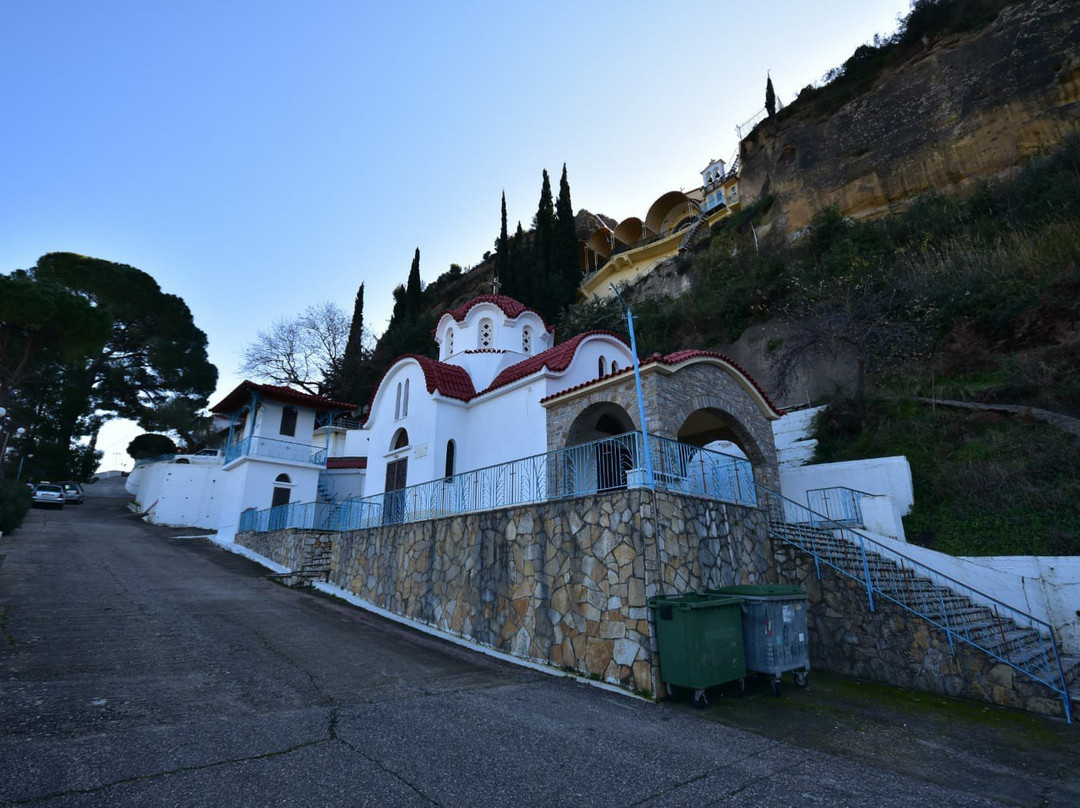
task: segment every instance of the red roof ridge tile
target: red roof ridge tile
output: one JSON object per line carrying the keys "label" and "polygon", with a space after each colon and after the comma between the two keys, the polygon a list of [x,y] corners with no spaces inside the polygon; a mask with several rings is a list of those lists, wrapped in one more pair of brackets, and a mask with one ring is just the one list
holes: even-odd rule
{"label": "red roof ridge tile", "polygon": [[433,337],[443,316],[450,315],[455,322],[461,323],[472,308],[481,303],[490,303],[497,306],[508,318],[515,319],[525,312],[531,312],[539,317],[548,332],[554,333],[554,326],[548,322],[546,318],[534,309],[507,295],[485,294],[473,298],[455,308],[443,311],[436,319],[436,328],[432,330]]}
{"label": "red roof ridge tile", "polygon": [[525,359],[506,368],[498,374],[489,386],[478,394],[483,395],[505,386],[546,368],[552,372],[561,372],[566,370],[576,353],[578,347],[585,338],[593,336],[608,336],[616,339],[626,346],[626,341],[617,333],[605,330],[590,330],[577,335],[569,340]]}
{"label": "red roof ridge tile", "polygon": [[297,404],[323,410],[331,410],[354,411],[358,409],[357,405],[307,393],[286,386],[263,384],[245,380],[211,408],[209,412],[222,414],[234,411],[250,400],[250,394],[253,392],[265,398],[292,404]]}

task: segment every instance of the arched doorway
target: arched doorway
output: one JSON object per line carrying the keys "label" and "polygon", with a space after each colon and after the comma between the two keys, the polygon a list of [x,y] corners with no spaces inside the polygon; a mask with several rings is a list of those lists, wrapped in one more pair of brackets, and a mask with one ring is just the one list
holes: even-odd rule
{"label": "arched doorway", "polygon": [[[404,490],[407,485],[408,457],[404,455],[387,462],[386,469],[382,520],[384,524],[394,524],[404,521],[406,500]],[[405,449],[409,444],[408,432],[403,428],[399,428],[394,434],[389,449],[393,451]]]}
{"label": "arched doorway", "polygon": [[639,444],[632,419],[622,407],[612,402],[601,402],[587,408],[578,414],[569,430],[565,458],[563,479],[569,487],[567,494],[584,494],[626,487],[628,470],[638,466]]}
{"label": "arched doorway", "polygon": [[756,502],[756,489],[754,483],[754,465],[761,460],[762,454],[748,430],[731,414],[714,407],[707,407],[692,411],[678,429],[674,456],[665,458],[672,471],[678,473],[687,492],[739,501]]}

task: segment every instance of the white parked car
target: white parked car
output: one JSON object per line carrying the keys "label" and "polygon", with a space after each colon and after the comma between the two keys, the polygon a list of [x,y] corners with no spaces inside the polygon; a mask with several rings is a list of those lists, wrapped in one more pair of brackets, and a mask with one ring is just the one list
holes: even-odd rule
{"label": "white parked car", "polygon": [[63,508],[65,501],[64,491],[62,485],[51,483],[40,483],[35,486],[32,495],[32,502],[36,505]]}

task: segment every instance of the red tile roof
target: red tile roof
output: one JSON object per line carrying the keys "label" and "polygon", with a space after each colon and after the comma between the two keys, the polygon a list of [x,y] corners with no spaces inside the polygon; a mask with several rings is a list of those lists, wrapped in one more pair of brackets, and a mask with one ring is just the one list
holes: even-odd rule
{"label": "red tile roof", "polygon": [[660,363],[667,365],[673,365],[697,358],[714,358],[723,361],[743,376],[761,396],[769,407],[777,414],[782,415],[785,411],[775,406],[764,390],[750,374],[731,358],[721,353],[694,349],[688,349],[675,352],[662,357],[655,355]]}
{"label": "red tile roof", "polygon": [[[778,415],[782,415],[784,411],[776,406],[753,377],[729,357],[720,353],[694,349],[688,349],[672,353],[665,356],[658,353],[651,354],[641,365],[642,370],[651,364],[661,364],[669,367],[691,360],[699,358],[713,358],[724,362],[741,375],[758,393],[770,409]],[[616,373],[610,373],[602,377],[590,380],[542,398],[541,403],[549,401],[568,393],[582,389],[598,383],[603,380],[632,371],[632,367],[621,369]]]}
{"label": "red tile roof", "polygon": [[580,343],[587,337],[601,335],[612,337],[626,345],[621,336],[610,331],[595,330],[582,333],[569,340],[519,362],[505,369],[497,375],[491,384],[481,394],[487,393],[533,374],[544,368],[556,373],[565,371],[571,362]]}
{"label": "red tile roof", "polygon": [[452,398],[468,402],[477,395],[469,375],[463,368],[418,355],[406,355],[398,359],[410,358],[415,360],[420,364],[423,371],[428,392],[433,393],[437,391],[445,397]]}
{"label": "red tile roof", "polygon": [[252,392],[262,398],[289,404],[294,404],[322,411],[356,411],[357,405],[313,395],[282,386],[260,384],[245,380],[209,411],[216,413],[233,413],[250,402]]}
{"label": "red tile roof", "polygon": [[481,303],[492,303],[502,310],[507,317],[514,319],[526,311],[531,312],[540,317],[547,331],[554,333],[554,326],[548,323],[542,315],[515,299],[505,295],[486,294],[475,297],[454,309],[445,311],[436,319],[436,323],[441,320],[443,316],[449,315],[457,322],[463,322],[470,310],[475,306]]}

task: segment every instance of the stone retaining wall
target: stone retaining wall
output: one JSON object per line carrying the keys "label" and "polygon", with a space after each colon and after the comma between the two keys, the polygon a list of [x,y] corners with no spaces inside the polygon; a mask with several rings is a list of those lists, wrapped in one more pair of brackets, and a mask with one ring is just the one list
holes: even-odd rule
{"label": "stone retaining wall", "polygon": [[820,581],[812,557],[778,541],[774,545],[777,576],[781,582],[797,584],[808,592],[810,604],[808,616],[811,667],[912,689],[978,700],[1052,716],[1064,716],[1061,698],[1051,690],[961,641],[956,641],[954,655],[945,632],[884,598],[875,598],[875,610],[871,613],[865,585],[822,564]]}
{"label": "stone retaining wall", "polygon": [[657,593],[673,594],[735,583],[767,582],[770,548],[760,510],[686,496],[640,489],[344,533],[297,531],[237,535],[237,542],[295,570],[319,546],[328,542],[332,556],[330,582],[396,614],[514,655],[569,669],[640,692],[656,693],[661,690],[647,600]]}

